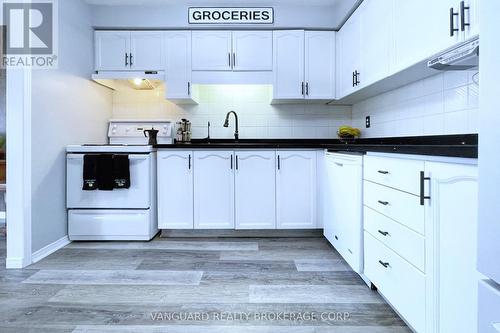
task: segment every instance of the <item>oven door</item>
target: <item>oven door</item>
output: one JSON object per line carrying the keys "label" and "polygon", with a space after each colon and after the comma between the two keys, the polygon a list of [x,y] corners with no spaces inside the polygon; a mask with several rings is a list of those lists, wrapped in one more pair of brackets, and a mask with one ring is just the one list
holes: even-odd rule
{"label": "oven door", "polygon": [[82,190],[83,184],[83,160],[84,154],[67,154],[67,208],[72,209],[78,208],[119,209],[149,209],[151,204],[152,175],[153,169],[151,154],[129,154],[131,185],[129,189],[115,189],[111,191],[102,191],[98,190],[92,191],[86,191]]}

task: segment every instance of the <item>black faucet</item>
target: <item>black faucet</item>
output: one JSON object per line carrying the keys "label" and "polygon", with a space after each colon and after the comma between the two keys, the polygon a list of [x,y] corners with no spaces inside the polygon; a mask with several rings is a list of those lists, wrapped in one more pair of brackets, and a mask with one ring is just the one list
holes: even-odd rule
{"label": "black faucet", "polygon": [[234,135],[235,139],[235,140],[239,140],[239,133],[238,120],[238,116],[236,112],[235,111],[231,111],[227,113],[224,124],[223,126],[227,128],[228,126],[229,128],[229,118],[230,114],[234,114],[235,118],[235,123],[236,127]]}

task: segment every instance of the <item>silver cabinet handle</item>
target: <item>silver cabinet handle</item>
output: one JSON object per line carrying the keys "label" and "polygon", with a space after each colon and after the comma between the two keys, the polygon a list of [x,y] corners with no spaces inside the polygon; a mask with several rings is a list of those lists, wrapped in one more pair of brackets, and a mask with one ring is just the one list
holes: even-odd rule
{"label": "silver cabinet handle", "polygon": [[132,68],[133,64],[133,56],[131,52],[130,54],[130,65]]}
{"label": "silver cabinet handle", "polygon": [[334,162],[335,164],[341,167],[345,166],[344,165],[344,164],[338,162]]}
{"label": "silver cabinet handle", "polygon": [[310,83],[306,82],[306,95],[309,96],[309,84]]}
{"label": "silver cabinet handle", "polygon": [[228,65],[231,69],[231,54],[229,51],[228,56]]}
{"label": "silver cabinet handle", "polygon": [[236,67],[236,55],[237,54],[233,53],[233,67]]}
{"label": "silver cabinet handle", "polygon": [[379,203],[385,206],[389,205],[389,202],[385,201],[378,200],[378,204]]}
{"label": "silver cabinet handle", "polygon": [[302,95],[305,95],[305,84],[303,81],[301,84],[301,91]]}
{"label": "silver cabinet handle", "polygon": [[378,173],[386,175],[387,174],[389,174],[389,171],[379,170],[378,169]]}
{"label": "silver cabinet handle", "polygon": [[187,91],[189,97],[191,94],[191,84],[189,81],[187,84]]}
{"label": "silver cabinet handle", "polygon": [[125,66],[128,66],[129,65],[128,60],[128,53],[125,53]]}

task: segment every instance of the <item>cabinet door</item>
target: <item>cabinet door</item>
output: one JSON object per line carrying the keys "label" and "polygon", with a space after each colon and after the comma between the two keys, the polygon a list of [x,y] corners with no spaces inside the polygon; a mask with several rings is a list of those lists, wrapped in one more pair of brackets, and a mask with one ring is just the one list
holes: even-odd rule
{"label": "cabinet door", "polygon": [[[460,14],[464,16],[459,19],[464,20],[464,34],[465,34],[464,39],[468,39],[475,36],[479,35],[479,0],[464,0],[464,9]],[[459,3],[459,9],[460,7],[460,1]],[[462,24],[460,28],[462,29]],[[469,24],[468,26],[465,24]],[[466,8],[469,7],[469,9]]]}
{"label": "cabinet door", "polygon": [[234,159],[232,151],[194,151],[194,163],[196,170],[194,174],[194,223],[195,229],[234,229]]}
{"label": "cabinet door", "polygon": [[344,25],[341,30],[337,34],[337,69],[338,73],[337,86],[337,98],[341,98],[350,94],[360,87],[355,85],[354,73],[356,70],[359,74],[359,81],[363,83],[363,73],[361,73],[361,52],[360,48],[361,38],[361,26],[359,13],[355,12]]}
{"label": "cabinet door", "polygon": [[196,71],[228,71],[232,70],[232,46],[231,31],[192,31],[192,69]]}
{"label": "cabinet door", "polygon": [[361,62],[363,66],[362,75],[362,81],[365,86],[373,83],[388,76],[393,55],[394,50],[393,35],[393,23],[391,19],[394,8],[394,0],[365,0],[358,9],[361,16]]}
{"label": "cabinet door", "polygon": [[[454,12],[458,14],[457,0],[442,0],[438,1],[424,0],[408,0],[406,1],[394,1],[394,13],[395,71],[399,71],[428,58],[454,44],[461,41],[462,36],[457,30],[450,37],[450,9],[453,8]],[[453,25],[454,29],[459,29],[459,16],[453,16]]]}
{"label": "cabinet door", "polygon": [[274,59],[273,63],[274,73],[274,99],[303,99],[305,94],[304,69],[304,30],[293,30],[287,31],[274,31],[273,36],[273,43]]}
{"label": "cabinet door", "polygon": [[277,151],[278,166],[277,179],[277,225],[278,229],[316,228],[316,151]]}
{"label": "cabinet door", "polygon": [[305,70],[306,92],[305,90],[306,99],[335,99],[335,32],[325,31],[305,31]]}
{"label": "cabinet door", "polygon": [[136,70],[145,71],[164,70],[164,49],[163,44],[164,36],[162,32],[135,31],[131,33],[131,60],[130,58],[131,69]]}
{"label": "cabinet door", "polygon": [[157,177],[158,183],[158,224],[160,229],[193,229],[193,174],[192,151],[176,151],[174,152],[158,152],[158,159]]}
{"label": "cabinet door", "polygon": [[166,83],[166,99],[183,99],[190,98],[191,90],[191,31],[171,31],[165,33]]}
{"label": "cabinet door", "polygon": [[430,321],[436,323],[435,332],[475,332],[477,327],[477,306],[479,274],[476,269],[477,255],[477,219],[478,199],[477,166],[440,163],[426,163],[425,168],[427,175],[431,178],[430,199],[426,207],[427,215],[427,225],[433,236],[428,243],[435,246],[429,253],[433,253],[433,280],[435,297],[434,312],[436,317]]}
{"label": "cabinet door", "polygon": [[122,70],[129,69],[130,37],[130,32],[110,31],[95,31],[95,70]]}
{"label": "cabinet door", "polygon": [[273,68],[273,46],[272,31],[233,31],[233,71],[271,71]]}
{"label": "cabinet door", "polygon": [[236,170],[235,181],[235,203],[236,229],[276,229],[275,195],[276,179],[275,180],[276,169],[275,164],[276,158],[275,151],[235,151],[235,161]]}

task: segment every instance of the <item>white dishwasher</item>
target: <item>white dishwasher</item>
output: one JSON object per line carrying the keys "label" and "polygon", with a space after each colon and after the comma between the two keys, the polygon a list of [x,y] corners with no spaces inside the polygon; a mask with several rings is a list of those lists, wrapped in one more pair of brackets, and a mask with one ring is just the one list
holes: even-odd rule
{"label": "white dishwasher", "polygon": [[359,154],[349,153],[341,153],[325,152],[325,159],[326,178],[324,210],[324,235],[347,262],[356,273],[361,274],[363,271],[363,206],[362,195],[363,173],[363,156]]}

